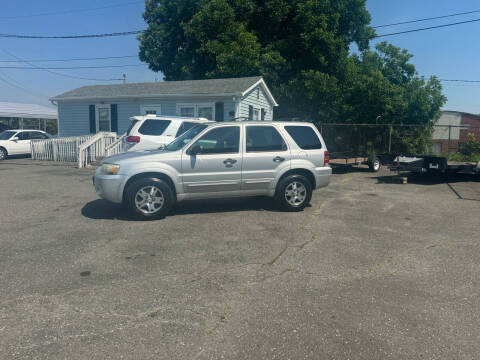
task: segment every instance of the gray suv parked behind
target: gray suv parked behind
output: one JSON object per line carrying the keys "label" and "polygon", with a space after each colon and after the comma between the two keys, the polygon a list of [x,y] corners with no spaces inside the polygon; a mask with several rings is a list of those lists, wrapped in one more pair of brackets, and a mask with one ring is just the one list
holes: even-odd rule
{"label": "gray suv parked behind", "polygon": [[137,218],[152,219],[165,216],[176,201],[211,198],[266,195],[274,198],[283,209],[290,211],[300,211],[310,202],[312,190],[328,185],[332,171],[328,165],[329,155],[323,140],[317,129],[311,123],[291,122],[224,122],[196,125],[161,150],[134,152],[130,152],[105,158],[96,171],[94,178],[94,186],[99,196],[111,202],[124,204]]}

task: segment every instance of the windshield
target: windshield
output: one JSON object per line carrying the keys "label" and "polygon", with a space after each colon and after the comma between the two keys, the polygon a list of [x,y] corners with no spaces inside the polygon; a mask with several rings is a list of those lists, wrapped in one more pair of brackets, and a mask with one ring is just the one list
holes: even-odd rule
{"label": "windshield", "polygon": [[207,127],[207,125],[204,125],[200,124],[193,127],[177,138],[172,142],[165,147],[165,150],[170,151],[175,151],[179,150],[189,143],[191,140]]}
{"label": "windshield", "polygon": [[0,133],[0,140],[7,140],[11,138],[16,132],[14,131],[5,131]]}

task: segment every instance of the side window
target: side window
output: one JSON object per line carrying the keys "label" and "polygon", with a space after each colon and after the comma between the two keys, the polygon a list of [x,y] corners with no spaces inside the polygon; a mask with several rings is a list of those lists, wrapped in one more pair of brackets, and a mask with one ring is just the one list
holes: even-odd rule
{"label": "side window", "polygon": [[287,146],[283,139],[276,129],[272,126],[247,126],[246,131],[246,152],[258,152],[279,151],[283,151],[287,150]]}
{"label": "side window", "polygon": [[30,139],[47,139],[47,136],[42,133],[38,132],[37,132],[33,131],[35,132],[30,132]]}
{"label": "side window", "polygon": [[298,125],[299,126],[285,126],[286,131],[287,131],[296,143],[301,149],[307,150],[320,149],[322,148],[322,144],[320,140],[315,132],[311,127]]}
{"label": "side window", "polygon": [[200,154],[212,154],[235,153],[239,153],[239,144],[240,130],[238,126],[230,126],[228,127],[220,127],[212,130],[207,133],[200,138],[196,143],[201,146],[201,150]]}
{"label": "side window", "polygon": [[19,139],[20,140],[30,140],[30,136],[29,132],[25,131],[23,131],[16,135]]}
{"label": "side window", "polygon": [[177,132],[176,137],[180,136],[181,135],[187,131],[191,128],[198,124],[198,123],[187,122],[183,122],[179,128]]}
{"label": "side window", "polygon": [[166,120],[154,120],[152,119],[148,120],[147,118],[138,130],[139,133],[144,135],[148,135],[157,136],[162,135],[167,128],[171,122],[172,121]]}

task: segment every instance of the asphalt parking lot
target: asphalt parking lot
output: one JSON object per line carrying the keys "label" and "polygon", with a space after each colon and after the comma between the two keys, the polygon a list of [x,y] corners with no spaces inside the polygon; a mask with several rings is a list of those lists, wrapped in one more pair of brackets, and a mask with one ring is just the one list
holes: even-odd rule
{"label": "asphalt parking lot", "polygon": [[155,222],[131,222],[122,209],[98,199],[91,184],[92,171],[26,159],[10,159],[0,164],[0,359],[398,359],[477,359],[480,348],[480,182],[466,177],[453,178],[449,182],[411,178],[407,185],[391,183],[389,171],[373,174],[363,170],[333,175],[331,186],[315,193],[310,207],[301,213],[280,213],[265,199],[195,202],[178,205],[171,216]]}

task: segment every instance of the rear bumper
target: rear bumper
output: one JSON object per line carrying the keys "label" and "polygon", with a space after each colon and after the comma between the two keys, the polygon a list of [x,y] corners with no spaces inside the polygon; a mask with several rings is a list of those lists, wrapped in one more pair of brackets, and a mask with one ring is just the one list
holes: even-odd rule
{"label": "rear bumper", "polygon": [[96,193],[102,198],[111,202],[116,203],[122,203],[123,197],[123,188],[125,180],[125,176],[119,175],[108,175],[96,174],[93,178],[93,183]]}
{"label": "rear bumper", "polygon": [[332,170],[331,168],[326,166],[326,167],[315,168],[315,175],[316,189],[321,188],[326,186],[330,183],[330,179],[332,174]]}

